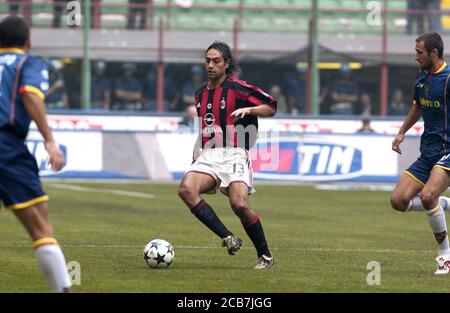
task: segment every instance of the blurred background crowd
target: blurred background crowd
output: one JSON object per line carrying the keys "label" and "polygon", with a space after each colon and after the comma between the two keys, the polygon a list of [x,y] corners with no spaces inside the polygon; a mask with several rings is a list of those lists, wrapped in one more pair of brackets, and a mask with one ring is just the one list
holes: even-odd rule
{"label": "blurred background crowd", "polygon": [[[450,0],[410,0],[376,1],[381,7],[385,2],[389,13],[387,20],[387,33],[383,33],[382,24],[371,24],[368,17],[374,2],[362,0],[319,0],[318,5],[320,10],[319,27],[323,35],[332,34],[339,44],[341,51],[327,50],[330,59],[319,62],[319,96],[317,105],[321,114],[371,116],[380,114],[380,66],[385,65],[388,71],[387,115],[405,115],[409,109],[417,67],[414,61],[414,39],[418,34],[428,31],[436,31],[446,36],[450,27]],[[157,33],[161,24],[168,35],[173,31],[199,33],[203,30],[248,34],[270,33],[269,41],[274,42],[286,34],[308,36],[310,18],[314,1],[307,0],[91,0],[90,25],[92,32],[122,31],[117,35],[125,40],[130,32],[146,32]],[[154,57],[145,61],[131,59],[124,53],[117,57],[91,57],[91,98],[90,109],[112,111],[157,111],[157,89],[158,67],[161,63]],[[309,97],[308,76],[308,47],[304,47],[283,57],[269,58],[249,53],[239,55],[239,78],[261,87],[278,100],[278,113],[292,116],[311,113],[306,101]],[[205,81],[201,50],[207,47],[199,44],[197,58],[179,58],[163,61],[163,112],[187,112],[190,106],[195,104],[194,93]],[[81,94],[82,76],[82,56],[65,56],[60,53],[53,56],[51,42],[46,55],[50,71],[50,87],[47,102],[48,110],[83,109]],[[69,24],[66,17],[75,10],[67,0],[1,0],[0,5],[0,15],[17,14],[22,15],[34,29],[68,29],[81,32],[80,24]],[[357,36],[365,36],[380,46],[381,38],[388,35],[392,38],[407,39],[407,46],[400,52],[394,51],[391,55],[397,55],[395,60],[388,56],[386,61],[359,57],[355,51],[359,53],[367,52],[371,47],[346,47],[346,38],[353,39]],[[350,53],[341,53],[347,49]]]}

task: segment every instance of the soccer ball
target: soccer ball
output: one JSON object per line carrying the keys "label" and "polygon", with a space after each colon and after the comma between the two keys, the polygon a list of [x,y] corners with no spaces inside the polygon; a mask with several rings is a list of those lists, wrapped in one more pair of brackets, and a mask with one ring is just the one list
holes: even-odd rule
{"label": "soccer ball", "polygon": [[164,240],[160,239],[154,239],[147,244],[144,249],[144,259],[150,268],[167,268],[172,262],[174,258],[174,251],[172,245],[168,242]]}

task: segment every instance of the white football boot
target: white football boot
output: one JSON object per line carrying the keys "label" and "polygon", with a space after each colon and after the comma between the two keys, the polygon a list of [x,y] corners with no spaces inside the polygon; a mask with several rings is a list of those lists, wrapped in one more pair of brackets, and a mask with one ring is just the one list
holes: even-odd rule
{"label": "white football boot", "polygon": [[257,265],[253,268],[258,269],[262,269],[269,268],[273,267],[274,263],[274,259],[272,255],[272,257],[265,256],[267,255],[262,255],[259,259]]}
{"label": "white football boot", "polygon": [[438,275],[448,274],[450,270],[450,256],[448,255],[443,255],[436,257],[436,261],[438,264],[435,274]]}

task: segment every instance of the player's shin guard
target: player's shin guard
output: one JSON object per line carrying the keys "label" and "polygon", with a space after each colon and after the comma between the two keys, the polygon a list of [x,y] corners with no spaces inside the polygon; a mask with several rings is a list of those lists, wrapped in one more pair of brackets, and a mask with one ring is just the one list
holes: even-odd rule
{"label": "player's shin guard", "polygon": [[32,246],[34,250],[40,268],[44,275],[52,286],[55,292],[64,292],[70,290],[71,282],[68,272],[65,258],[61,249],[57,242],[54,238],[46,237],[48,238],[42,238],[35,241]]}
{"label": "player's shin guard", "polygon": [[258,257],[260,257],[263,255],[270,257],[272,256],[269,250],[268,246],[263,229],[263,228],[258,215],[249,223],[247,224],[242,223],[247,234],[253,243],[257,251]]}
{"label": "player's shin guard", "polygon": [[447,232],[447,228],[444,211],[440,205],[433,209],[434,210],[427,211],[428,219],[431,228],[438,244],[438,255],[449,255],[450,253],[448,237]]}
{"label": "player's shin guard", "polygon": [[205,225],[217,235],[221,238],[224,238],[232,234],[225,226],[218,217],[210,206],[202,199],[199,203],[197,203],[192,209],[191,207],[191,212]]}

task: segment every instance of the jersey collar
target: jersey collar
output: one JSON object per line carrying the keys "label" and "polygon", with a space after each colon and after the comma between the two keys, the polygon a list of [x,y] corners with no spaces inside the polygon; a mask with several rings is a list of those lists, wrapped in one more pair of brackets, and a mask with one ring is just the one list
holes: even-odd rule
{"label": "jersey collar", "polygon": [[440,67],[436,72],[430,74],[437,74],[444,70],[444,69],[447,65],[448,64],[444,61],[442,65]]}
{"label": "jersey collar", "polygon": [[23,49],[17,48],[0,48],[0,53],[10,53],[25,54],[25,51]]}

